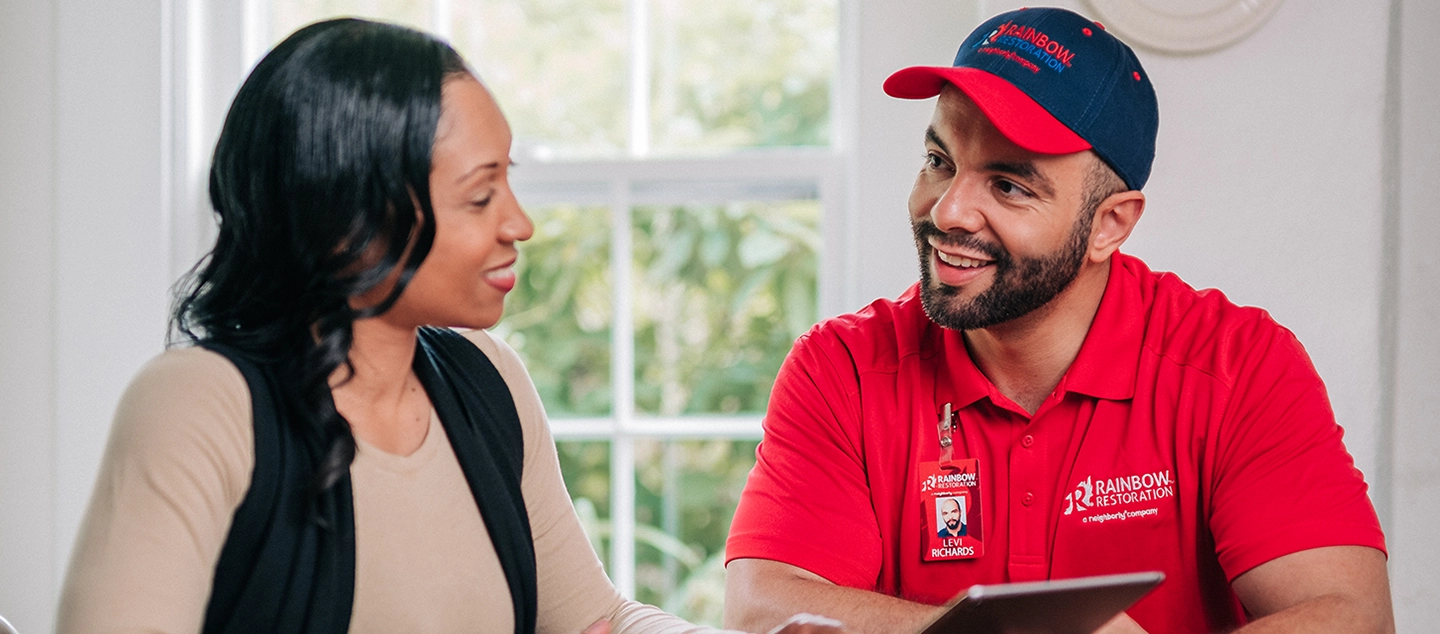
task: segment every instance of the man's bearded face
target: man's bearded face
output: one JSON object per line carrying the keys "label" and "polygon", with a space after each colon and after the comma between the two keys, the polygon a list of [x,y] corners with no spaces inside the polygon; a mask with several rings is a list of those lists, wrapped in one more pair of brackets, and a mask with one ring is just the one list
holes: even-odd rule
{"label": "man's bearded face", "polygon": [[945,506],[942,512],[942,517],[949,531],[954,532],[959,529],[961,521],[959,503],[951,498],[943,503]]}
{"label": "man's bearded face", "polygon": [[[979,239],[973,234],[945,234],[927,219],[912,220],[912,229],[919,254],[921,273],[921,299],[925,312],[936,323],[953,331],[985,328],[1021,317],[1047,304],[1075,280],[1086,255],[1093,213],[1080,213],[1066,242],[1051,253],[1036,257],[1016,258],[999,245]],[[969,301],[959,298],[961,289],[937,283],[931,268],[934,248],[930,244],[931,240],[944,244],[962,246],[983,252],[994,260],[995,271],[991,286]]]}

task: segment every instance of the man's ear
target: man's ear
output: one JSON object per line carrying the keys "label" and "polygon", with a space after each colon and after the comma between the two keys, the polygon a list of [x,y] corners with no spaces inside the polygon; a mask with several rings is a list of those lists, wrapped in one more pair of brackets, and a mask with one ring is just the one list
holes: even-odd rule
{"label": "man's ear", "polygon": [[1145,205],[1145,198],[1143,193],[1137,190],[1129,190],[1113,194],[1105,199],[1095,211],[1087,256],[1092,262],[1099,263],[1105,262],[1127,239],[1143,213]]}

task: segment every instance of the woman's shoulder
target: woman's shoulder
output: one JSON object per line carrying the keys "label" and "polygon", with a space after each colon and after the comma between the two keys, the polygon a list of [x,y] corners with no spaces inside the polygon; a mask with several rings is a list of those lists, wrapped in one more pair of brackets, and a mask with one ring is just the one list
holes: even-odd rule
{"label": "woman's shoulder", "polygon": [[127,388],[122,405],[145,410],[154,413],[196,409],[250,416],[249,390],[244,377],[236,366],[220,354],[198,346],[169,349],[147,362],[137,373]]}
{"label": "woman's shoulder", "polygon": [[463,330],[458,332],[483,352],[499,368],[504,372],[502,365],[519,367],[523,372],[523,364],[515,350],[502,339],[485,330]]}
{"label": "woman's shoulder", "polygon": [[248,390],[241,373],[222,356],[201,348],[179,348],[165,351],[144,365],[132,379],[118,406],[97,483],[77,540],[66,580],[59,631],[197,631],[214,568],[232,516],[248,488],[254,457]]}
{"label": "woman's shoulder", "polygon": [[495,366],[508,386],[520,420],[525,440],[527,465],[534,459],[533,452],[537,447],[551,442],[546,414],[538,393],[518,353],[502,339],[485,330],[474,330],[460,332],[487,356]]}
{"label": "woman's shoulder", "polygon": [[132,458],[187,463],[206,461],[225,474],[226,488],[244,490],[254,458],[251,402],[248,386],[238,368],[222,355],[197,346],[169,349],[145,364],[131,381],[119,403],[111,433],[112,450]]}
{"label": "woman's shoulder", "polygon": [[517,398],[522,397],[520,393],[528,390],[533,391],[532,381],[518,353],[501,338],[485,330],[459,331],[468,340],[481,350],[494,365]]}

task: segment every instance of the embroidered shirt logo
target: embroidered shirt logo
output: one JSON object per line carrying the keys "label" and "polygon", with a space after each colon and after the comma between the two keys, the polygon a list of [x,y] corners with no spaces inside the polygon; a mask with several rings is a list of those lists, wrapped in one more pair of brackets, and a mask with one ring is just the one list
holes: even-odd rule
{"label": "embroidered shirt logo", "polygon": [[1098,523],[1112,520],[1153,515],[1158,514],[1158,507],[1109,511],[1111,507],[1127,506],[1175,497],[1175,485],[1173,474],[1169,469],[1119,477],[1095,479],[1092,475],[1078,482],[1065,498],[1066,507],[1061,515],[1081,514],[1086,516],[1081,521],[1085,523]]}

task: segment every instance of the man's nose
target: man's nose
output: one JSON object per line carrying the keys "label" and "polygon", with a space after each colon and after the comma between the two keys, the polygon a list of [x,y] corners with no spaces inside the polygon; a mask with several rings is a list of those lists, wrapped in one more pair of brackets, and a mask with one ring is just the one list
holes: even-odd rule
{"label": "man's nose", "polygon": [[983,200],[983,183],[977,183],[975,178],[953,178],[931,209],[931,219],[937,228],[947,233],[960,232],[978,234],[987,222],[979,201]]}

